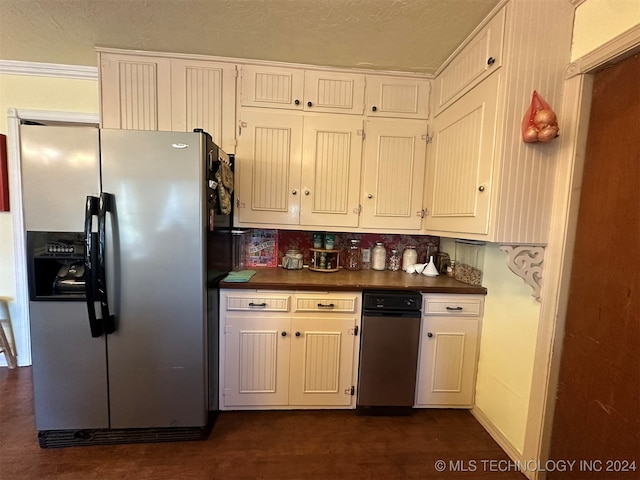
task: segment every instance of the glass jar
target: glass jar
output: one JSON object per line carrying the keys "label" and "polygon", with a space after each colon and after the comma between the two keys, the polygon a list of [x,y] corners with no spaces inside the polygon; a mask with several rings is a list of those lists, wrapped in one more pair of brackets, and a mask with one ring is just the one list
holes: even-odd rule
{"label": "glass jar", "polygon": [[377,242],[372,250],[372,257],[371,268],[375,270],[385,270],[386,262],[386,250],[382,242]]}
{"label": "glass jar", "polygon": [[303,256],[301,252],[296,248],[292,248],[287,250],[282,260],[282,264],[283,268],[288,269],[303,269]]}
{"label": "glass jar", "polygon": [[399,253],[397,249],[391,249],[391,254],[389,258],[388,269],[391,271],[396,271],[400,270],[401,258]]}
{"label": "glass jar", "polygon": [[405,272],[408,266],[416,264],[418,260],[418,256],[417,252],[416,247],[412,245],[408,245],[404,250],[403,254],[402,263],[402,268]]}
{"label": "glass jar", "polygon": [[356,239],[352,239],[350,242],[350,246],[347,252],[345,266],[343,267],[347,270],[356,271],[361,269],[360,248],[360,241]]}
{"label": "glass jar", "polygon": [[484,255],[485,243],[478,241],[455,239],[455,261],[454,278],[465,283],[476,286],[480,286],[482,282],[484,263]]}

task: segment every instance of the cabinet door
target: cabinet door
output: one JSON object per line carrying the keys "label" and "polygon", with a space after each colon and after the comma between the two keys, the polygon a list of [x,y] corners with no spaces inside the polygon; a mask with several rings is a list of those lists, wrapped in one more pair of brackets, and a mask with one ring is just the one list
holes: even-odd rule
{"label": "cabinet door", "polygon": [[477,234],[487,234],[489,228],[493,166],[496,147],[495,143],[497,100],[500,77],[498,73],[489,77],[477,87],[441,113],[433,120],[433,143],[429,146],[426,181],[426,198],[427,214],[425,225],[427,231],[460,234],[470,233]]}
{"label": "cabinet door", "polygon": [[243,65],[241,69],[240,94],[240,105],[245,106],[277,108],[303,110],[304,70],[253,65]]}
{"label": "cabinet door", "polygon": [[320,318],[304,317],[294,317],[292,321],[291,356],[289,401],[291,405],[322,406],[349,406],[352,402],[351,388],[353,384],[353,358],[355,343],[354,328],[356,324],[356,316],[335,316],[330,314]]}
{"label": "cabinet door", "polygon": [[300,212],[300,224],[307,225],[338,227],[346,226],[353,227],[358,226],[359,190],[361,166],[362,138],[362,121],[360,117],[336,115],[308,116],[304,119],[304,138],[303,143],[302,192]]}
{"label": "cabinet door", "polygon": [[106,128],[171,131],[171,59],[140,56],[100,53],[100,65],[101,127]]}
{"label": "cabinet door", "polygon": [[288,404],[288,399],[290,340],[290,317],[276,317],[257,315],[247,315],[227,314],[224,319],[223,333],[224,337],[224,371],[223,402],[224,406],[280,406]]}
{"label": "cabinet door", "polygon": [[477,317],[458,318],[454,317],[424,317],[423,322],[419,361],[417,390],[416,395],[416,404],[420,406],[449,407],[471,407],[474,401],[479,322]]}
{"label": "cabinet door", "polygon": [[434,82],[434,101],[436,114],[495,71],[501,66],[505,23],[505,9],[503,8],[469,43],[443,71]]}
{"label": "cabinet door", "polygon": [[305,111],[336,113],[363,114],[364,109],[365,75],[317,71],[306,71],[304,79],[304,107]]}
{"label": "cabinet door", "polygon": [[361,227],[420,230],[422,221],[424,173],[426,157],[426,140],[427,126],[426,121],[418,120],[388,119],[369,119],[366,123],[366,134],[364,162]]}
{"label": "cabinet door", "polygon": [[389,76],[366,76],[366,100],[367,116],[427,119],[429,110],[429,96],[430,84],[428,79],[401,78]]}
{"label": "cabinet door", "polygon": [[200,128],[209,133],[213,138],[214,142],[228,152],[233,152],[235,148],[235,65],[231,64],[192,60],[174,59],[171,62],[172,90],[172,131],[192,131],[196,128]]}
{"label": "cabinet door", "polygon": [[295,225],[299,224],[300,194],[299,196],[302,147],[302,116],[295,113],[253,110],[243,109],[240,120],[241,128],[236,154],[236,195],[237,217],[239,223]]}

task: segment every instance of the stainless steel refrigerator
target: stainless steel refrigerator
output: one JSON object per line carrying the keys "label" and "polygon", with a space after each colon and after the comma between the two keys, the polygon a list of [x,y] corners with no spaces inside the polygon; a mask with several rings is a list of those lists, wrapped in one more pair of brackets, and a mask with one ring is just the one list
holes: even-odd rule
{"label": "stainless steel refrigerator", "polygon": [[27,238],[35,417],[41,447],[206,438],[210,424],[208,370],[218,364],[207,356],[207,301],[207,232],[210,221],[211,175],[223,154],[206,133],[110,130],[93,128],[22,125],[20,131],[24,214]]}

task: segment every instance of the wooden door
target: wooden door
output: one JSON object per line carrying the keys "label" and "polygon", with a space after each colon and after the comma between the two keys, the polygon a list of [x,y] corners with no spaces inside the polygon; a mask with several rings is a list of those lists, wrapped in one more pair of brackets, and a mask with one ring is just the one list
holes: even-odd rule
{"label": "wooden door", "polygon": [[361,166],[362,138],[362,117],[346,115],[324,115],[320,116],[306,115],[304,121],[303,156],[300,207],[300,224],[322,226],[329,228],[358,226],[359,202],[360,197],[359,192]]}
{"label": "wooden door", "polygon": [[420,230],[422,222],[424,172],[426,157],[426,145],[427,123],[421,120],[385,119],[369,119],[366,123],[366,139],[364,161],[361,226],[367,228],[392,228],[398,230]]}
{"label": "wooden door", "polygon": [[[551,442],[550,459],[574,459],[601,460],[602,471],[587,477],[582,471],[548,474],[547,478],[637,478],[640,458],[640,155],[638,120],[640,116],[640,97],[637,92],[640,75],[640,55],[636,55],[595,75],[592,105],[567,313]],[[635,471],[605,471],[607,460],[635,461]]]}
{"label": "wooden door", "polygon": [[224,406],[282,406],[288,404],[288,389],[289,377],[288,370],[290,350],[290,317],[273,317],[256,314],[252,315],[228,314],[225,319],[223,335],[225,348],[224,363],[224,383],[223,388]]}
{"label": "wooden door", "polygon": [[356,321],[355,316],[338,316],[330,314],[324,318],[294,317],[292,323],[290,380],[289,401],[290,405],[323,406],[350,406],[352,402],[351,389],[353,383],[353,356],[355,345],[353,331]]}

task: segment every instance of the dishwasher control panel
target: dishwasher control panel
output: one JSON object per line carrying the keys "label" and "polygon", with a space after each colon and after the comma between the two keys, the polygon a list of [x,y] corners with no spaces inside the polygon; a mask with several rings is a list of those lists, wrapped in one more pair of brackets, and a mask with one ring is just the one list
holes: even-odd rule
{"label": "dishwasher control panel", "polygon": [[365,291],[363,294],[363,309],[373,311],[380,311],[393,310],[391,311],[406,310],[415,311],[421,308],[422,297],[419,292],[409,291]]}

